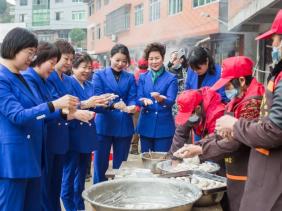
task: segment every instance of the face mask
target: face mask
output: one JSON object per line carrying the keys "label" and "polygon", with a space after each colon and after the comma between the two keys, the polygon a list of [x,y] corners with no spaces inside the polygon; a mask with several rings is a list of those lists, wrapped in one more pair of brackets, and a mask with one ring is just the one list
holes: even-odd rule
{"label": "face mask", "polygon": [[173,66],[173,69],[177,70],[178,69],[181,67],[181,64],[177,64]]}
{"label": "face mask", "polygon": [[275,47],[273,47],[272,54],[272,60],[274,65],[278,63],[279,63],[279,62],[281,59],[281,55],[280,46],[279,48]]}
{"label": "face mask", "polygon": [[228,99],[231,100],[235,97],[237,96],[238,92],[238,90],[234,88],[230,90],[225,90],[225,94]]}
{"label": "face mask", "polygon": [[188,120],[188,122],[192,125],[194,125],[200,122],[201,118],[201,117],[196,114],[194,114],[190,116]]}

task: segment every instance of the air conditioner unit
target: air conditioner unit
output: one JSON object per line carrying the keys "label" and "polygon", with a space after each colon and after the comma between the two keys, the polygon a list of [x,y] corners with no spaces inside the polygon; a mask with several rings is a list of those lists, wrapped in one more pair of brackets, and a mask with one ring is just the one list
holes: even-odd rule
{"label": "air conditioner unit", "polygon": [[117,42],[117,35],[113,34],[112,33],[111,38],[112,42]]}

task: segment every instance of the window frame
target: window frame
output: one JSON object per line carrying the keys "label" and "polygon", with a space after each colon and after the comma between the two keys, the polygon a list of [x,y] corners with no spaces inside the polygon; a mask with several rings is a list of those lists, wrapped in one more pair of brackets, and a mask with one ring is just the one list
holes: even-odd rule
{"label": "window frame", "polygon": [[134,15],[135,19],[134,21],[136,27],[137,26],[144,24],[144,4],[142,3],[137,5],[136,5],[134,9],[135,9],[134,11]]}

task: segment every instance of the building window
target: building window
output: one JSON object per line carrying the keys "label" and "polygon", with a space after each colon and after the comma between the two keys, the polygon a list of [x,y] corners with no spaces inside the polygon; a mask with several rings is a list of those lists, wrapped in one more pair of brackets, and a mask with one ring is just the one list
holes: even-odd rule
{"label": "building window", "polygon": [[85,18],[85,11],[73,11],[72,14],[72,20],[77,21],[85,20],[86,16]]}
{"label": "building window", "polygon": [[55,0],[55,3],[63,3],[63,0]]}
{"label": "building window", "polygon": [[217,1],[219,0],[193,0],[193,8],[198,7],[212,3]]}
{"label": "building window", "polygon": [[130,23],[130,4],[127,4],[117,9],[106,15],[106,35],[109,36],[121,32],[126,31],[129,29]]}
{"label": "building window", "polygon": [[40,9],[36,10],[33,10],[32,13],[32,26],[45,26],[50,24],[50,13],[49,9]]}
{"label": "building window", "polygon": [[72,0],[73,3],[83,3],[83,0]]}
{"label": "building window", "polygon": [[95,11],[95,6],[94,1],[90,1],[88,5],[89,5],[89,16],[93,15]]}
{"label": "building window", "polygon": [[106,35],[106,21],[104,21],[103,26],[103,34]]}
{"label": "building window", "polygon": [[135,25],[137,26],[143,24],[143,11],[144,9],[143,4],[139,4],[141,5],[137,5],[135,8]]}
{"label": "building window", "polygon": [[55,20],[58,21],[63,19],[63,12],[55,12]]}
{"label": "building window", "polygon": [[183,0],[169,0],[169,15],[172,15],[182,12],[183,8]]}
{"label": "building window", "polygon": [[20,6],[27,6],[28,4],[28,0],[20,0]]}
{"label": "building window", "polygon": [[26,20],[25,19],[26,15],[24,14],[20,14],[19,17],[19,22],[25,22]]}
{"label": "building window", "polygon": [[156,20],[160,19],[160,0],[150,0],[150,21],[156,21]]}
{"label": "building window", "polygon": [[104,5],[105,5],[109,4],[109,0],[104,0]]}
{"label": "building window", "polygon": [[69,40],[68,39],[68,37],[69,31],[65,30],[61,30],[63,31],[59,31],[58,34],[59,39]]}
{"label": "building window", "polygon": [[95,28],[96,30],[96,37],[97,39],[101,39],[101,27],[99,23],[98,26],[97,24]]}
{"label": "building window", "polygon": [[93,28],[95,27],[91,28],[92,40],[93,42],[95,39],[95,28]]}
{"label": "building window", "polygon": [[96,0],[96,11],[100,10],[102,5],[101,4],[101,0]]}

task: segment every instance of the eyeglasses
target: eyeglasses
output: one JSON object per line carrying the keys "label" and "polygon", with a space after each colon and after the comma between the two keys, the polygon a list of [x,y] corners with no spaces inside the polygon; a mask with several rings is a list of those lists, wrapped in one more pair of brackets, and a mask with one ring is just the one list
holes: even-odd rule
{"label": "eyeglasses", "polygon": [[37,56],[36,55],[36,51],[30,50],[31,49],[27,49],[23,50],[24,53],[28,55],[28,56],[31,60],[35,60]]}

